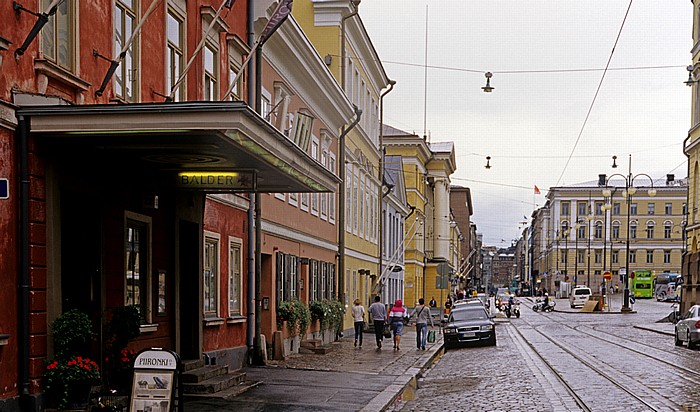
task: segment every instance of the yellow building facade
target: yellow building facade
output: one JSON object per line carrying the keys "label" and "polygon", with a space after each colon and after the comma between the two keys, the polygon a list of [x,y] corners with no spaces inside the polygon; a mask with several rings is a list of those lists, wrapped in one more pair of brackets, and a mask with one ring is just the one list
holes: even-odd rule
{"label": "yellow building facade", "polygon": [[[347,310],[356,298],[366,307],[372,302],[371,290],[379,275],[379,259],[380,185],[379,114],[380,94],[389,84],[389,80],[358,13],[357,5],[351,1],[337,1],[299,0],[294,2],[293,15],[331,71],[344,91],[349,101],[362,111],[359,123],[347,132],[339,131],[344,137],[344,150],[345,164],[340,164],[345,176],[343,187],[345,201],[337,206],[340,213],[344,213],[345,226],[337,229],[344,231],[344,247],[339,251],[345,264],[338,270],[343,272],[339,279],[339,294]],[[350,313],[346,310],[344,328],[351,328],[353,323]]]}
{"label": "yellow building facade", "polygon": [[596,292],[603,283],[603,274],[611,271],[612,281],[606,283],[606,287],[617,286],[622,291],[624,286],[621,276],[625,273],[629,238],[629,271],[650,270],[658,274],[663,272],[680,273],[682,258],[685,249],[684,234],[685,216],[688,188],[686,179],[676,180],[671,174],[664,179],[653,180],[653,191],[649,179],[645,177],[634,180],[635,192],[631,197],[626,194],[624,179],[609,179],[606,186],[591,182],[570,186],[550,188],[545,206],[534,213],[531,237],[532,257],[532,277],[550,291],[559,291],[563,282],[573,285],[586,285]]}

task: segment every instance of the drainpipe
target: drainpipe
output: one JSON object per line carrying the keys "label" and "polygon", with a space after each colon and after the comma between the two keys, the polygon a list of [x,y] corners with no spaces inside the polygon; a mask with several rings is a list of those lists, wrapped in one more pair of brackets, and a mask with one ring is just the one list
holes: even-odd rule
{"label": "drainpipe", "polygon": [[[383,142],[383,100],[384,96],[393,90],[396,81],[392,80],[389,80],[389,88],[380,94],[380,111],[379,146],[380,151],[379,170],[379,192],[378,196],[379,202],[379,210],[380,214],[379,218],[378,248],[379,254],[378,273],[380,277],[383,272],[383,260],[384,232],[383,228],[384,224],[384,219],[383,200],[386,194],[383,193],[383,189],[384,183],[383,179],[384,175],[384,164],[385,150]],[[378,286],[377,290],[380,291],[381,285],[376,285]],[[382,281],[378,277],[377,282]]]}
{"label": "drainpipe", "polygon": [[30,383],[29,372],[29,257],[29,185],[28,152],[29,119],[21,115],[18,118],[19,140],[19,177],[20,181],[19,192],[19,205],[20,227],[19,240],[20,248],[19,252],[20,264],[19,282],[18,289],[19,294],[18,305],[18,328],[19,332],[18,341],[18,370],[20,402],[21,410],[29,410]]}
{"label": "drainpipe", "polygon": [[[248,193],[249,205],[247,213],[247,242],[248,246],[247,251],[247,313],[247,332],[248,364],[252,364],[254,356],[255,342],[256,307],[255,304],[255,249],[252,247],[255,241],[254,210],[256,205],[255,200],[255,193]],[[247,42],[251,49],[254,45],[254,0],[247,0]],[[252,107],[255,103],[255,90],[248,81],[247,94],[248,105]],[[254,69],[254,62],[250,58],[247,67],[248,73],[252,73]]]}
{"label": "drainpipe", "polygon": [[345,306],[345,219],[346,212],[345,207],[346,177],[345,172],[346,171],[345,158],[345,137],[359,122],[363,111],[353,104],[353,108],[356,116],[352,123],[346,127],[344,126],[339,138],[339,157],[341,185],[339,192],[338,235],[338,281],[339,285],[338,290],[338,300]]}
{"label": "drainpipe", "polygon": [[[266,360],[262,358],[261,325],[262,294],[261,289],[261,239],[262,235],[261,226],[261,197],[259,192],[256,192],[254,204],[255,212],[255,312],[255,330],[254,353],[254,363],[257,365],[264,365]],[[262,116],[262,44],[255,49],[255,111]]]}
{"label": "drainpipe", "polygon": [[[683,270],[685,267],[686,260],[689,259],[689,255],[687,245],[687,236],[686,229],[690,221],[690,199],[689,194],[690,190],[689,186],[686,195],[686,213],[684,218],[686,223],[683,229],[683,233],[682,238],[684,242],[681,263],[681,275],[683,275]],[[689,179],[691,168],[691,155],[687,150],[687,143],[691,136],[689,135],[683,140],[683,153],[686,155],[688,164],[687,167],[687,175]],[[679,307],[680,313],[683,313],[685,309],[683,305],[683,300],[685,284],[689,279],[684,279],[684,285],[681,285],[681,294],[679,302]]]}

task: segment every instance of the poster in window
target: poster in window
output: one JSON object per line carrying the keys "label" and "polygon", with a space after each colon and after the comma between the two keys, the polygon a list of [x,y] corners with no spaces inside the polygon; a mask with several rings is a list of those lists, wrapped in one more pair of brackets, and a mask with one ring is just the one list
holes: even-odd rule
{"label": "poster in window", "polygon": [[166,282],[167,274],[165,270],[158,270],[158,297],[157,316],[165,316],[167,312],[166,311]]}

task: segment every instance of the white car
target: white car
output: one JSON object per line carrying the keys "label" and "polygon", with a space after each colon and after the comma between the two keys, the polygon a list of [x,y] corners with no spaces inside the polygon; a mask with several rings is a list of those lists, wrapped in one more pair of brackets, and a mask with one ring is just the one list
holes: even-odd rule
{"label": "white car", "polygon": [[685,313],[681,316],[675,326],[675,342],[676,346],[680,346],[685,342],[687,342],[688,348],[691,349],[697,346],[700,342],[700,305],[694,305]]}
{"label": "white car", "polygon": [[577,286],[577,287],[573,289],[569,298],[571,308],[574,308],[578,306],[583,306],[588,300],[592,293],[590,288],[581,286]]}

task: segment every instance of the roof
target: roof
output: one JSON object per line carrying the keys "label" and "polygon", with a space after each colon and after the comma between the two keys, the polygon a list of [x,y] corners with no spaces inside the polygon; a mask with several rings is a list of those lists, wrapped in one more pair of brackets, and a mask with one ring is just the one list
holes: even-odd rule
{"label": "roof", "polygon": [[441,153],[445,152],[448,153],[452,152],[454,149],[454,142],[436,142],[434,143],[428,143],[429,146],[431,150],[432,151],[436,153],[440,152]]}

